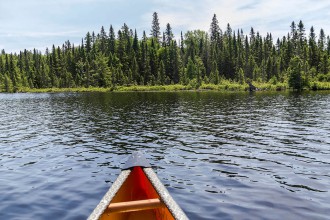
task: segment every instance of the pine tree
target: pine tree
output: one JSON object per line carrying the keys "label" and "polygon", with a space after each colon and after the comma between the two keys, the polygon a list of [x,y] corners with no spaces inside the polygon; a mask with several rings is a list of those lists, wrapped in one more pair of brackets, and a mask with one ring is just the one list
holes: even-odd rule
{"label": "pine tree", "polygon": [[153,14],[152,25],[151,30],[151,34],[149,34],[157,40],[157,42],[159,42],[161,35],[160,30],[160,26],[157,12],[154,12]]}
{"label": "pine tree", "polygon": [[156,77],[158,73],[158,60],[156,48],[155,40],[153,37],[151,40],[151,46],[149,48],[149,64],[150,68],[151,76],[153,76],[153,78],[157,78]]}
{"label": "pine tree", "polygon": [[302,66],[302,60],[297,56],[296,56],[291,59],[289,69],[288,68],[289,75],[289,79],[288,83],[290,87],[296,90],[300,90],[302,89],[304,85],[303,83]]}
{"label": "pine tree", "polygon": [[132,83],[135,84],[139,83],[140,78],[139,77],[139,67],[136,57],[134,56],[133,58],[132,65],[130,69],[132,70]]}
{"label": "pine tree", "polygon": [[139,42],[136,29],[135,28],[133,43],[132,47],[134,51],[134,52],[136,55],[139,51]]}
{"label": "pine tree", "polygon": [[109,53],[114,54],[115,52],[116,44],[116,40],[115,40],[116,38],[114,30],[111,24],[109,31],[108,46],[108,54],[111,54]]}
{"label": "pine tree", "polygon": [[218,20],[217,19],[216,14],[213,15],[215,16],[213,16],[210,28],[210,38],[212,43],[215,42],[217,42],[219,38],[222,33],[221,34],[221,29],[220,29]]}
{"label": "pine tree", "polygon": [[10,78],[7,73],[5,73],[4,78],[4,89],[3,89],[4,91],[9,93],[14,92],[13,84]]}
{"label": "pine tree", "polygon": [[108,38],[103,26],[101,27],[100,36],[100,51],[105,54],[106,52],[107,46],[107,42]]}
{"label": "pine tree", "polygon": [[85,38],[85,46],[87,54],[89,54],[91,52],[92,48],[92,37],[88,31]]}
{"label": "pine tree", "polygon": [[298,37],[298,33],[296,25],[294,21],[293,20],[290,27],[291,29],[291,33],[290,31],[292,45],[293,47],[293,53],[296,55],[300,55],[298,54],[297,45]]}
{"label": "pine tree", "polygon": [[195,61],[196,65],[195,63],[196,70],[195,68],[196,72],[196,85],[194,85],[196,89],[200,87],[202,83],[202,76],[205,75],[205,70],[204,65],[201,58],[200,57],[196,57]]}
{"label": "pine tree", "polygon": [[113,86],[112,85],[111,78],[111,76],[112,78],[110,69],[107,64],[107,59],[103,54],[99,54],[96,59],[96,74],[92,77],[95,79],[93,79],[95,83],[93,83],[99,87],[105,87],[105,88]]}
{"label": "pine tree", "polygon": [[190,58],[189,58],[186,70],[186,73],[189,80],[191,80],[195,78],[197,74],[196,73],[196,67],[192,59]]}
{"label": "pine tree", "polygon": [[[180,46],[181,54],[182,57],[184,54],[184,40],[183,35],[181,30]],[[330,51],[330,46],[328,47],[329,49]]]}
{"label": "pine tree", "polygon": [[327,55],[330,56],[330,36],[327,36]]}
{"label": "pine tree", "polygon": [[299,46],[299,52],[301,52],[303,47],[305,43],[306,38],[305,37],[305,28],[303,23],[300,19],[300,21],[298,25],[298,30]]}
{"label": "pine tree", "polygon": [[238,81],[242,86],[245,82],[245,79],[244,72],[242,68],[239,68],[238,73]]}
{"label": "pine tree", "polygon": [[[0,55],[0,77],[2,75],[3,76],[5,71],[4,70],[4,65],[2,57],[2,55]],[[22,60],[23,58],[22,59],[23,55],[21,52],[22,55],[20,57]],[[22,65],[22,69],[24,67],[23,63]]]}
{"label": "pine tree", "polygon": [[325,48],[325,38],[326,40],[325,34],[323,28],[322,30],[321,28],[319,37],[318,41],[318,45],[320,52],[323,52]]}
{"label": "pine tree", "polygon": [[309,39],[309,65],[312,67],[317,68],[319,62],[317,61],[319,60],[317,47],[316,42],[316,37],[313,26],[312,26],[310,30]]}
{"label": "pine tree", "polygon": [[160,68],[159,68],[157,80],[160,85],[164,85],[165,83],[165,68],[164,63],[161,59],[160,64]]}
{"label": "pine tree", "polygon": [[169,23],[168,22],[166,26],[165,37],[165,44],[166,46],[170,46],[171,43],[174,37],[173,32],[172,34],[172,29]]}
{"label": "pine tree", "polygon": [[212,64],[212,66],[210,75],[209,79],[210,77],[210,82],[214,84],[219,84],[219,72],[218,70],[216,61],[214,60]]}
{"label": "pine tree", "polygon": [[151,73],[150,71],[149,58],[149,52],[147,43],[147,39],[144,31],[143,38],[143,39],[141,43],[141,56],[140,67],[141,75],[140,80],[140,84],[144,85],[145,84],[149,82]]}
{"label": "pine tree", "polygon": [[319,72],[323,74],[327,74],[329,71],[329,58],[327,54],[325,53],[323,53],[323,54],[320,61],[319,68]]}

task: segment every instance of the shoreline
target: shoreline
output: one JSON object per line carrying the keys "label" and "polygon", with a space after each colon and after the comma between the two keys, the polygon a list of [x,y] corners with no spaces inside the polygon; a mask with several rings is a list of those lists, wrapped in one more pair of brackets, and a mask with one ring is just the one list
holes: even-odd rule
{"label": "shoreline", "polygon": [[[249,84],[229,83],[223,84],[203,84],[199,87],[195,87],[191,85],[183,85],[179,84],[169,85],[140,85],[118,86],[113,87],[109,88],[97,87],[83,87],[61,88],[21,88],[16,91],[11,93],[49,93],[82,92],[158,92],[165,91],[163,92],[178,91],[208,91],[231,92],[249,92]],[[268,83],[261,83],[253,82],[253,85],[257,88],[256,92],[269,91],[292,91],[292,89],[285,83],[272,84]],[[316,91],[323,90],[330,90],[330,82],[312,82],[309,88],[304,88],[304,90]]]}

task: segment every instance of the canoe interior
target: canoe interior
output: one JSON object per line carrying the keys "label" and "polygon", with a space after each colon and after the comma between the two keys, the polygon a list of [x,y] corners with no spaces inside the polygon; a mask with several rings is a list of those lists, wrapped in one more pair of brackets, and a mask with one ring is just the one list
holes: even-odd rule
{"label": "canoe interior", "polygon": [[[115,196],[110,203],[114,203],[132,201],[150,199],[160,198],[158,194],[146,176],[142,168],[140,167],[134,167],[132,171],[121,187],[118,191]],[[165,219],[167,220],[174,219],[172,215],[169,210],[165,207],[166,208],[156,208],[148,210],[128,212],[116,213],[112,213],[107,210],[101,215],[100,219],[103,220],[113,219],[120,220],[124,219],[129,220],[142,220],[157,219],[161,220]]]}

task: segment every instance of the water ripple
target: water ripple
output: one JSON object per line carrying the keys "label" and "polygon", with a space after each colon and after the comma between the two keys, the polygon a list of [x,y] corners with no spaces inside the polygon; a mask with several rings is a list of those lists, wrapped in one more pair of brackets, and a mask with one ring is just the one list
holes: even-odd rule
{"label": "water ripple", "polygon": [[56,217],[60,219],[82,219],[86,218],[118,175],[127,155],[136,150],[144,151],[160,178],[180,205],[191,219],[242,219],[248,216],[252,219],[327,219],[330,213],[329,171],[330,159],[330,93],[325,92],[297,94],[291,93],[258,93],[252,94],[238,93],[195,92],[166,93],[140,93],[28,94],[0,94],[0,193],[1,197],[0,212],[3,219],[43,219]]}

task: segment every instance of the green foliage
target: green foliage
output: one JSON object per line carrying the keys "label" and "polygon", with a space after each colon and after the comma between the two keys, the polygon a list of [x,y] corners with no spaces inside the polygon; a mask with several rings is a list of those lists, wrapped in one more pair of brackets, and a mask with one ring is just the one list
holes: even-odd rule
{"label": "green foliage", "polygon": [[158,73],[157,80],[157,84],[162,85],[166,84],[165,83],[165,76],[166,76],[164,63],[165,62],[161,61],[160,66]]}
{"label": "green foliage", "polygon": [[270,84],[275,85],[278,83],[278,80],[276,76],[273,76],[269,81]]}
{"label": "green foliage", "polygon": [[220,84],[214,85],[216,84],[202,84],[199,89],[208,90],[225,91],[246,91],[248,90],[248,86],[247,84],[243,84],[237,83],[227,80],[222,80]]}
{"label": "green foliage", "polygon": [[201,83],[202,82],[200,82],[195,78],[196,79],[191,79],[189,82],[188,86],[194,89],[198,89],[200,87]]}
{"label": "green foliage", "polygon": [[264,82],[253,82],[251,83],[259,89],[257,90],[266,91],[280,91],[288,89],[288,83],[283,83],[277,82],[275,85],[274,82],[269,81],[271,82],[266,83]]}
{"label": "green foliage", "polygon": [[296,90],[300,90],[304,88],[304,86],[308,86],[308,78],[307,78],[305,73],[302,69],[302,60],[300,59],[301,58],[297,56],[293,58],[292,58],[290,62],[288,71],[289,77],[288,81],[289,87],[290,87]]}
{"label": "green foliage", "polygon": [[321,82],[330,82],[330,72],[326,74],[318,74],[317,76],[317,80]]}
{"label": "green foliage", "polygon": [[112,87],[112,80],[111,82],[112,75],[110,69],[107,64],[107,58],[101,54],[97,56],[96,60],[96,64],[95,68],[96,70],[94,75],[93,76],[94,85],[98,87],[102,87],[107,88]]}
{"label": "green foliage", "polygon": [[186,70],[186,74],[188,79],[191,80],[195,78],[196,78],[197,73],[196,72],[196,67],[192,59],[190,57],[189,59]]}
{"label": "green foliage", "polygon": [[185,90],[189,90],[192,88],[188,86],[178,85],[178,84],[176,85],[163,85],[145,86],[132,86],[118,87],[117,86],[116,91],[174,91]]}
{"label": "green foliage", "polygon": [[8,93],[13,92],[14,92],[14,88],[11,78],[7,75],[9,74],[5,74],[4,77],[4,81],[3,85],[4,83],[3,91]]}
{"label": "green foliage", "polygon": [[240,68],[238,72],[238,80],[241,85],[243,85],[245,82],[245,78],[244,73],[242,68]]}
{"label": "green foliage", "polygon": [[67,88],[81,90],[78,88],[103,88],[107,91],[125,87],[143,89],[163,89],[178,83],[185,89],[190,89],[243,90],[247,88],[246,80],[259,84],[261,89],[268,90],[281,90],[289,87],[300,90],[304,88],[321,89],[327,88],[330,80],[330,41],[322,29],[317,38],[313,26],[307,38],[302,20],[298,23],[292,22],[290,33],[274,42],[271,34],[262,36],[252,28],[250,34],[244,34],[242,30],[233,31],[229,23],[223,33],[215,14],[212,19],[209,33],[201,30],[193,30],[182,33],[179,43],[175,40],[171,25],[167,23],[162,42],[158,15],[155,11],[152,17],[151,32],[148,37],[144,31],[140,40],[138,34],[125,24],[116,32],[111,24],[108,34],[102,26],[100,33],[88,32],[82,40],[81,44],[76,46],[67,41],[61,46],[54,45],[43,54],[35,49],[31,51],[25,50],[15,54],[7,54],[3,51],[0,55],[0,91],[7,92],[15,92],[39,89],[44,91]]}
{"label": "green foliage", "polygon": [[316,81],[312,82],[310,87],[311,87],[312,90],[330,90],[330,82],[319,82]]}
{"label": "green foliage", "polygon": [[209,81],[214,84],[219,84],[220,79],[219,77],[219,73],[216,61],[213,61],[210,75]]}
{"label": "green foliage", "polygon": [[189,81],[188,74],[187,76],[187,71],[183,71],[181,74],[180,78],[180,82],[181,84],[186,86],[187,84],[188,86]]}

